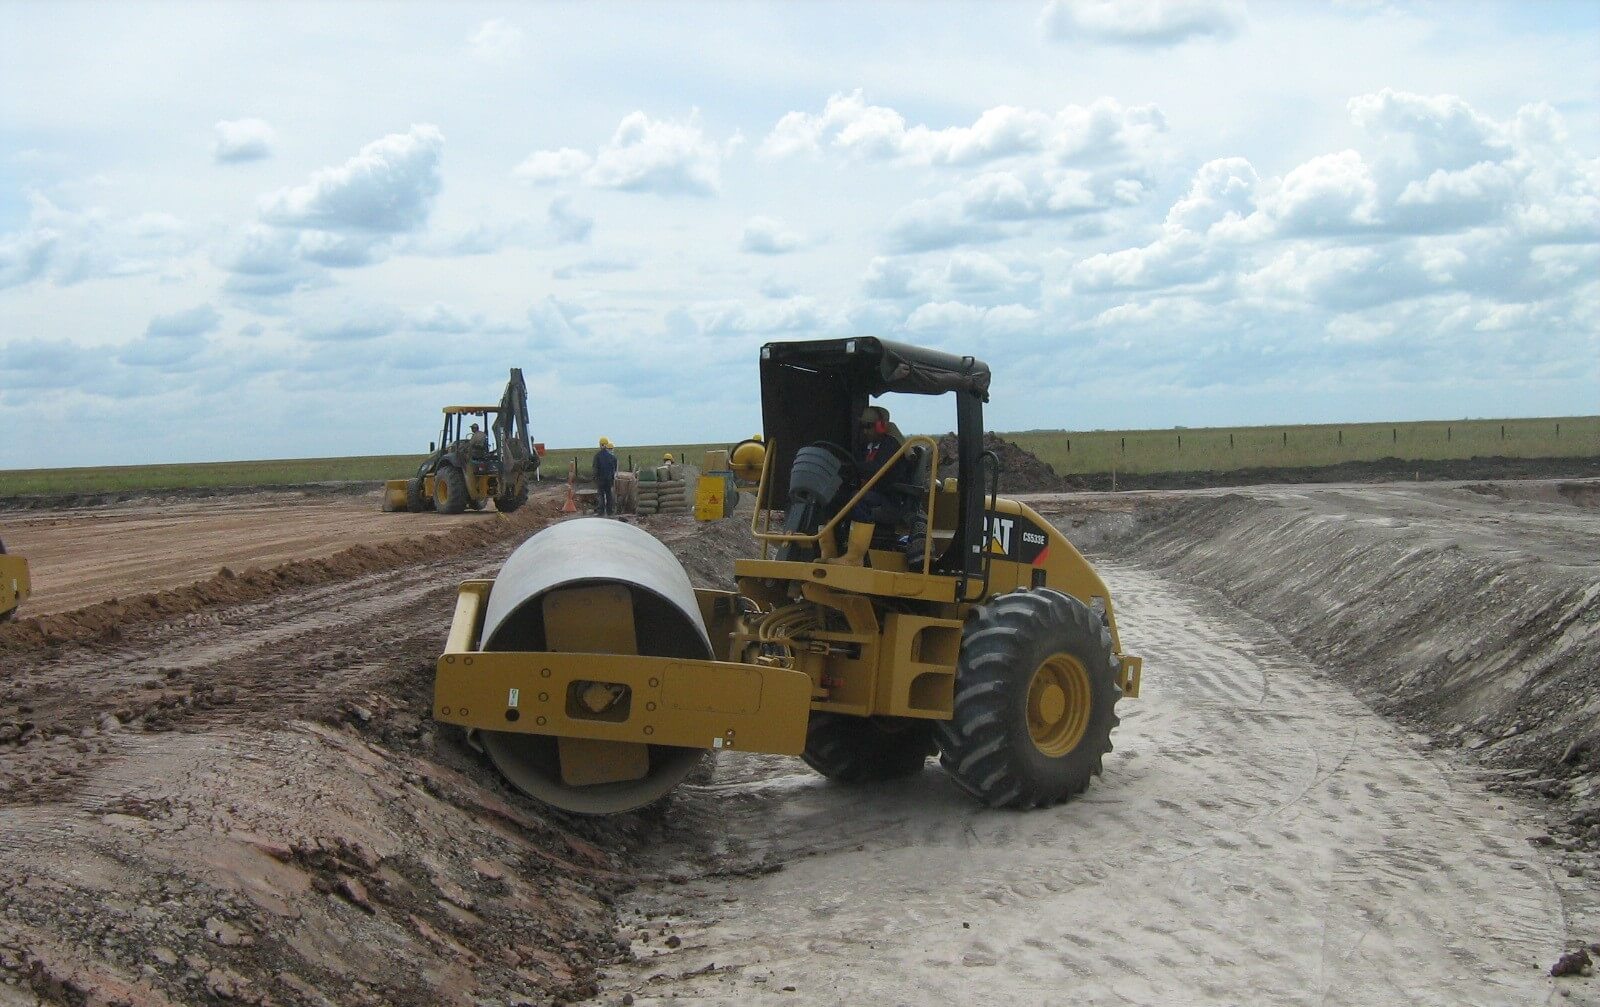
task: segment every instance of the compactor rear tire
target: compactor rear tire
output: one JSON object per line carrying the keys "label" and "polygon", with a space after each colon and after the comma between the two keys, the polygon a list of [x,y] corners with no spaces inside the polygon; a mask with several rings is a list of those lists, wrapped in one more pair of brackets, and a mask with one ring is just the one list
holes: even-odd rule
{"label": "compactor rear tire", "polygon": [[863,784],[903,778],[921,771],[928,757],[936,752],[933,740],[933,722],[906,718],[868,718],[825,712],[813,712],[808,723],[806,745],[802,758],[807,765],[830,780],[846,784]]}
{"label": "compactor rear tire", "polygon": [[1082,793],[1102,770],[1103,756],[1112,750],[1110,735],[1119,721],[1114,708],[1122,693],[1117,685],[1119,666],[1103,619],[1081,601],[1052,589],[1022,589],[991,600],[967,620],[958,664],[953,718],[935,727],[943,768],[964,790],[991,807],[1027,808],[1053,805]]}
{"label": "compactor rear tire", "polygon": [[412,513],[421,513],[426,509],[428,501],[423,492],[424,484],[422,477],[418,476],[408,480],[406,487],[406,510]]}
{"label": "compactor rear tire", "polygon": [[447,465],[439,468],[435,475],[435,509],[441,514],[461,514],[470,500],[464,475],[459,468]]}

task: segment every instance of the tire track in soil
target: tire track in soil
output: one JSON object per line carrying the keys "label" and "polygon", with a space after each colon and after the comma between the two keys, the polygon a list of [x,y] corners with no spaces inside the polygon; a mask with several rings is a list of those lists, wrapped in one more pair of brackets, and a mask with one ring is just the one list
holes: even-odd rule
{"label": "tire track in soil", "polygon": [[[1079,801],[1027,814],[979,809],[933,766],[901,784],[848,788],[828,784],[791,760],[724,756],[716,783],[682,799],[679,840],[655,851],[657,871],[683,882],[646,885],[624,903],[623,918],[638,961],[612,969],[605,995],[649,1004],[684,998],[740,1004],[1055,1002],[1069,989],[1075,1001],[1150,1004],[1515,1004],[1541,1002],[1557,992],[1544,971],[1565,939],[1561,902],[1544,856],[1525,842],[1526,827],[1478,783],[1452,782],[1444,760],[1426,755],[1271,630],[1204,591],[1181,587],[1135,565],[1100,562],[1117,598],[1130,649],[1148,658],[1144,698],[1118,706],[1123,719],[1105,774]],[[731,862],[748,864],[755,877],[695,876],[701,869]]]}
{"label": "tire track in soil", "polygon": [[199,731],[231,724],[279,723],[302,718],[336,720],[350,712],[345,707],[373,689],[394,681],[396,669],[432,662],[447,624],[458,580],[491,575],[508,547],[487,556],[439,561],[398,572],[389,571],[244,606],[202,612],[134,634],[117,645],[71,648],[8,670],[8,683],[0,709],[0,721],[32,724],[32,740],[9,751],[0,772],[0,802],[55,800],[78,777],[114,755],[127,732]]}

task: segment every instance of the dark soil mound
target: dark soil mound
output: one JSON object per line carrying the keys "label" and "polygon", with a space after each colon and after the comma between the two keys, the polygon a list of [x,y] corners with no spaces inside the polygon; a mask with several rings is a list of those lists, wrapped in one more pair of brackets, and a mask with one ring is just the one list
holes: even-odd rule
{"label": "dark soil mound", "polygon": [[[1000,487],[1001,493],[1051,492],[1069,488],[1052,467],[1021,447],[990,432],[984,435],[983,445],[985,451],[992,451],[999,457],[1001,465]],[[954,433],[948,433],[939,439],[940,475],[954,475],[957,441]]]}

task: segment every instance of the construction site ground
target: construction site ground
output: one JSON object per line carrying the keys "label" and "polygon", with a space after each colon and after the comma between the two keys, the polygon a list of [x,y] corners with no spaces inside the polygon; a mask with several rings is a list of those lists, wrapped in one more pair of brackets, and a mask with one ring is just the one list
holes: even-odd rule
{"label": "construction site ground", "polygon": [[[40,593],[0,640],[0,1003],[510,1004],[728,1003],[1509,1004],[1599,1002],[1594,978],[1549,976],[1557,957],[1600,937],[1600,482],[1581,480],[1312,486],[1035,497],[1032,502],[1092,556],[1112,589],[1126,648],[1145,657],[1144,696],[1125,703],[1105,775],[1077,802],[1029,813],[978,808],[931,763],[908,782],[857,788],[831,785],[788,758],[727,754],[707,777],[645,812],[594,821],[550,813],[510,790],[458,732],[428,720],[430,679],[460,579],[490,576],[520,539],[559,516],[554,488],[514,516],[379,515],[375,499],[201,502],[186,524],[164,505],[1,514],[0,533],[40,567]],[[741,525],[655,517],[642,522],[677,551],[697,583],[722,586],[751,539]],[[41,553],[112,586],[70,588],[89,608],[64,611]],[[116,520],[144,532],[102,534]],[[138,617],[108,621],[111,603]]]}
{"label": "construction site ground", "polygon": [[[177,587],[208,577],[224,566],[235,571],[330,555],[354,545],[380,545],[415,536],[437,534],[457,527],[447,522],[422,522],[413,516],[379,514],[379,492],[363,488],[364,492],[312,493],[301,491],[262,491],[204,496],[155,494],[110,504],[0,511],[0,532],[11,551],[27,556],[34,571],[35,592],[28,606],[28,615],[57,614],[111,599]],[[493,508],[462,518],[494,519]]]}

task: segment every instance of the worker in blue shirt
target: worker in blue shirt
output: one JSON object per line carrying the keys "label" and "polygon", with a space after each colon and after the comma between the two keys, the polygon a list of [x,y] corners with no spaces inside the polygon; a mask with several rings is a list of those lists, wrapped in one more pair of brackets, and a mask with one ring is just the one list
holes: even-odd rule
{"label": "worker in blue shirt", "polygon": [[597,489],[597,513],[601,516],[610,516],[615,513],[616,509],[613,487],[618,464],[617,458],[613,450],[613,443],[607,438],[602,436],[599,440],[599,449],[594,456],[592,468]]}

